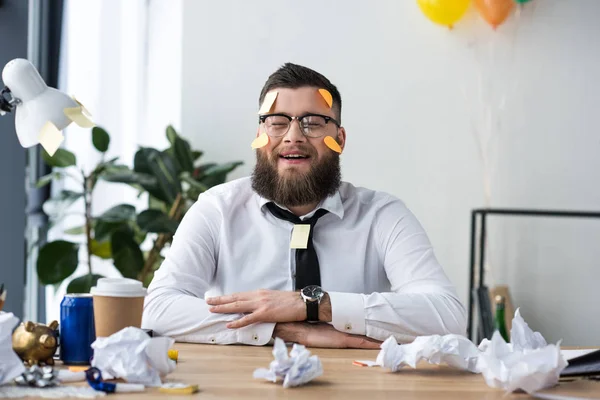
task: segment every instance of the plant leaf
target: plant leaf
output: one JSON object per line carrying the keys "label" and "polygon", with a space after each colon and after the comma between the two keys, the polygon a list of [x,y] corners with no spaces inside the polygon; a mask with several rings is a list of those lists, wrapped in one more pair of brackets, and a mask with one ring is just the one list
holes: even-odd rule
{"label": "plant leaf", "polygon": [[110,141],[110,137],[108,133],[101,127],[96,126],[92,128],[92,142],[95,148],[99,151],[103,153],[107,151],[109,147]]}
{"label": "plant leaf", "polygon": [[132,229],[118,229],[111,235],[111,247],[115,266],[121,273],[124,277],[128,278],[137,279],[138,274],[143,269],[144,260],[142,252],[134,239]]}
{"label": "plant leaf", "polygon": [[70,235],[81,235],[86,233],[86,229],[85,225],[81,225],[83,226],[74,227],[64,230],[64,233]]}
{"label": "plant leaf", "polygon": [[131,220],[135,217],[136,213],[135,207],[133,205],[125,204],[119,204],[109,209],[99,216],[97,219],[107,222],[123,222]]}
{"label": "plant leaf", "polygon": [[36,183],[36,188],[39,188],[43,187],[52,182],[52,180],[57,179],[57,180],[63,178],[63,174],[60,172],[56,171],[41,177]]}
{"label": "plant leaf", "polygon": [[69,293],[89,293],[91,288],[97,284],[98,279],[103,278],[103,275],[93,274],[91,275],[87,274],[76,278],[71,281],[67,287],[66,292]]}
{"label": "plant leaf", "polygon": [[104,241],[100,242],[95,239],[92,239],[91,244],[91,253],[96,256],[97,256],[103,259],[111,259],[112,257],[111,249],[111,245],[110,241]]}
{"label": "plant leaf", "polygon": [[113,232],[122,227],[127,226],[127,222],[110,222],[97,219],[95,224],[94,233],[94,239],[98,241],[104,241],[109,240]]}
{"label": "plant leaf", "polygon": [[49,166],[54,167],[67,167],[76,165],[76,156],[71,152],[65,149],[59,148],[52,157],[44,150],[42,148],[42,158]]}
{"label": "plant leaf", "polygon": [[192,172],[194,168],[194,161],[193,156],[189,142],[183,139],[178,135],[173,126],[169,125],[166,130],[168,139],[171,144],[171,148],[168,152],[173,159],[180,172],[183,171]]}
{"label": "plant leaf", "polygon": [[148,165],[151,170],[153,175],[157,178],[159,187],[165,198],[168,204],[172,204],[177,196],[177,194],[181,192],[181,184],[178,178],[177,169],[172,159],[165,153],[158,152],[149,154]]}
{"label": "plant leaf", "polygon": [[198,160],[203,154],[203,152],[202,151],[198,151],[194,150],[193,152],[192,150],[192,157],[194,161],[194,162]]}
{"label": "plant leaf", "polygon": [[61,217],[68,209],[72,205],[79,199],[83,197],[83,193],[70,191],[71,190],[62,190],[57,196],[47,200],[44,203],[42,207],[45,213],[52,219],[57,219]]}
{"label": "plant leaf", "polygon": [[46,285],[59,283],[74,273],[78,265],[78,252],[79,246],[75,243],[67,242],[69,241],[58,240],[46,244],[40,249],[37,262],[37,273],[41,283]]}
{"label": "plant leaf", "polygon": [[159,210],[153,209],[147,209],[140,213],[137,217],[136,221],[140,228],[148,232],[157,233],[167,233],[174,234],[177,228],[178,224],[176,221],[170,219],[168,215]]}
{"label": "plant leaf", "polygon": [[217,165],[207,168],[203,171],[204,175],[200,178],[196,178],[209,187],[215,186],[223,183],[227,180],[227,175],[239,166],[244,163],[241,161],[234,161],[236,162],[231,162]]}

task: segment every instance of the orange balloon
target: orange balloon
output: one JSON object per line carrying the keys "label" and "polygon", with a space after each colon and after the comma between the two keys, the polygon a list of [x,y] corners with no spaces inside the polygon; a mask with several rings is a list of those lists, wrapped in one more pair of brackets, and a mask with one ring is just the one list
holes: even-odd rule
{"label": "orange balloon", "polygon": [[495,29],[506,20],[510,13],[514,7],[515,1],[513,0],[473,0],[478,11],[483,18]]}

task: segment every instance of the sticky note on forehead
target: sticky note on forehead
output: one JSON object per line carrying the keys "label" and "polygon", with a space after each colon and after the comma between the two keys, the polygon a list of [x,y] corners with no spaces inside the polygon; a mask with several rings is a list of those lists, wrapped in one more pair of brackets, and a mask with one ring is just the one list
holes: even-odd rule
{"label": "sticky note on forehead", "polygon": [[330,108],[332,107],[333,101],[331,93],[327,90],[322,88],[318,90],[320,94],[326,102]]}
{"label": "sticky note on forehead", "polygon": [[271,91],[266,94],[258,113],[260,114],[264,114],[268,113],[271,109],[275,101],[278,94],[278,92],[276,91]]}

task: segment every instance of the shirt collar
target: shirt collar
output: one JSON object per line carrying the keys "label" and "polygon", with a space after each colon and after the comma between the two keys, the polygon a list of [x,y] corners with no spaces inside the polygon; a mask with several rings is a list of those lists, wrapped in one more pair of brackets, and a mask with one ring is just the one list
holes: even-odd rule
{"label": "shirt collar", "polygon": [[[333,195],[329,196],[320,202],[314,210],[307,214],[299,217],[302,219],[309,218],[318,210],[322,208],[335,215],[342,219],[344,215],[344,209],[339,189]],[[271,201],[255,193],[258,198],[258,205],[260,208],[264,213],[265,205]],[[283,209],[290,211],[288,208],[276,203],[274,203],[278,206]]]}

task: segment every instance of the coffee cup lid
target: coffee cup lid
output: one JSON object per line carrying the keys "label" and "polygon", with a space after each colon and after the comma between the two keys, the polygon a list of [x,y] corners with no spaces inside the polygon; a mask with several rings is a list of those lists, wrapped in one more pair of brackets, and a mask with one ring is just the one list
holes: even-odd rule
{"label": "coffee cup lid", "polygon": [[133,279],[125,278],[100,278],[97,282],[96,286],[92,287],[90,291],[92,295],[118,297],[142,297],[146,295],[147,290],[143,287],[142,282]]}

